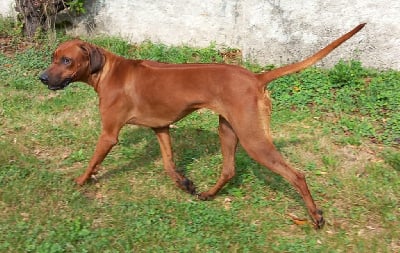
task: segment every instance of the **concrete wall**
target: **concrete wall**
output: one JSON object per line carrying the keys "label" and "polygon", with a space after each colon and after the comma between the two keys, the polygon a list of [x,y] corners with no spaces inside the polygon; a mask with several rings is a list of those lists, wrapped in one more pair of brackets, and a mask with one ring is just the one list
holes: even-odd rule
{"label": "concrete wall", "polygon": [[[140,42],[146,39],[173,45],[207,46],[213,41],[220,45],[241,49],[245,58],[264,64],[282,65],[303,59],[360,23],[367,22],[367,26],[358,34],[322,61],[319,65],[330,67],[341,58],[361,60],[365,66],[380,68],[391,68],[400,70],[399,48],[400,44],[400,0],[352,0],[236,0],[139,0],[98,0],[89,2],[87,7],[90,11],[83,17],[79,18],[72,32],[81,35],[102,33],[121,36],[133,42]],[[5,2],[14,2],[9,0],[2,0],[0,7],[6,6]]]}
{"label": "concrete wall", "polygon": [[13,10],[14,2],[16,1],[10,0],[1,0],[0,3],[0,15],[3,16],[7,16],[14,15],[14,8]]}

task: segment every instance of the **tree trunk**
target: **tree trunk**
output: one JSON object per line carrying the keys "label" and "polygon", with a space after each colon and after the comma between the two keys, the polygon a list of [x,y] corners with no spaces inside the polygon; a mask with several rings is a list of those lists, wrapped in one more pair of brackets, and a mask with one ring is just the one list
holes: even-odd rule
{"label": "tree trunk", "polygon": [[62,0],[16,0],[16,11],[22,15],[23,29],[24,35],[32,38],[39,29],[46,31],[54,28],[55,24],[56,13],[66,8],[65,2],[69,2]]}
{"label": "tree trunk", "polygon": [[24,34],[29,37],[32,37],[35,33],[39,26],[40,27],[42,22],[41,19],[43,18],[41,14],[41,4],[39,1],[23,0],[16,0],[16,11],[17,11],[21,14],[23,19],[22,21],[24,25],[23,30],[24,28]]}

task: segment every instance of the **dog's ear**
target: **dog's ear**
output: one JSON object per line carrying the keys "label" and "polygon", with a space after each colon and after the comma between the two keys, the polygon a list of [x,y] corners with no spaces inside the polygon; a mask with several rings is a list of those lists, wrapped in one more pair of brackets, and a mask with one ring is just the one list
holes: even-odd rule
{"label": "dog's ear", "polygon": [[98,47],[88,44],[84,44],[80,46],[88,55],[89,57],[89,62],[90,74],[93,74],[99,71],[103,66],[105,61],[104,56]]}

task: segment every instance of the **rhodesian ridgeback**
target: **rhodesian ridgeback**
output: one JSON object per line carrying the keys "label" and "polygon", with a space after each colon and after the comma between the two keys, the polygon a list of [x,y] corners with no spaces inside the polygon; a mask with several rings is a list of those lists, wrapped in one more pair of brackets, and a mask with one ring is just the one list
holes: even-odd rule
{"label": "rhodesian ridgeback", "polygon": [[174,163],[169,130],[170,125],[200,108],[207,108],[219,114],[219,134],[223,158],[222,172],[215,185],[207,191],[197,194],[200,199],[205,200],[213,198],[217,193],[235,174],[235,154],[238,141],[254,160],[285,178],[301,195],[316,228],[322,227],[324,223],[322,211],[317,208],[308,188],[304,175],[288,164],[274,146],[271,135],[270,127],[271,101],[265,88],[268,83],[282,76],[303,70],[325,56],[364,27],[365,24],[360,24],[312,56],[300,62],[285,66],[263,73],[255,74],[239,66],[223,64],[170,64],[144,60],[131,60],[118,56],[92,44],[76,39],[62,43],[54,52],[51,65],[40,76],[40,80],[52,90],[63,89],[73,82],[80,81],[91,85],[98,94],[102,125],[102,130],[93,155],[85,172],[74,181],[81,186],[91,177],[113,146],[117,144],[120,130],[126,124],[133,124],[153,128],[160,145],[164,168],[178,187],[192,194],[196,194],[194,184],[177,170]]}

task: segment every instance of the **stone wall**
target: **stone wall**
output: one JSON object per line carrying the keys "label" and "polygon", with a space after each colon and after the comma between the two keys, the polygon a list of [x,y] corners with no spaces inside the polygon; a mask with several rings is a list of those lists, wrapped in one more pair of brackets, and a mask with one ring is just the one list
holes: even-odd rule
{"label": "stone wall", "polygon": [[[77,19],[71,32],[77,35],[104,34],[120,36],[132,42],[140,42],[146,39],[172,45],[208,46],[213,41],[218,45],[241,49],[245,58],[259,63],[280,65],[298,61],[308,56],[360,23],[367,22],[367,26],[360,32],[322,61],[319,65],[330,67],[341,58],[361,60],[365,66],[385,69],[391,68],[400,70],[399,48],[400,44],[400,0],[384,0],[380,1],[370,0],[254,0],[205,0],[201,1],[195,0],[100,0],[96,1],[88,1],[87,7],[89,11],[85,16]],[[5,2],[14,2],[9,0],[2,0],[0,8],[7,6]]]}

